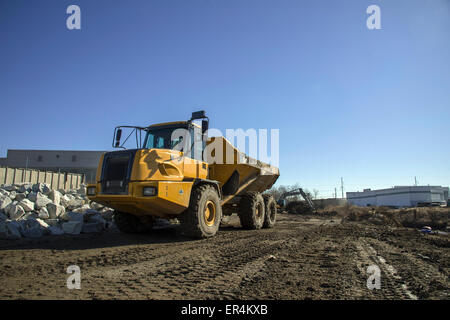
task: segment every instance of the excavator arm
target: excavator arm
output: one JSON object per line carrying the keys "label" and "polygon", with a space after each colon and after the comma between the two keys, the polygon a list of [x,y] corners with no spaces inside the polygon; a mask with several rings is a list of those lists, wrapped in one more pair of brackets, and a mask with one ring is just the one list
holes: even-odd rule
{"label": "excavator arm", "polygon": [[315,208],[314,204],[309,196],[304,192],[302,188],[298,188],[284,193],[281,195],[278,201],[278,204],[281,206],[285,206],[285,199],[290,196],[299,195],[301,195],[310,208],[311,208],[314,212]]}

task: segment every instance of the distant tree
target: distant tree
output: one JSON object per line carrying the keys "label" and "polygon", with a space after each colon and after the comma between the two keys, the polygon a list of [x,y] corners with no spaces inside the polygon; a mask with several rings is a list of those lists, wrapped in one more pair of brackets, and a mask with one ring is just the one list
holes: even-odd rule
{"label": "distant tree", "polygon": [[314,194],[313,199],[317,199],[318,197],[319,191],[317,189],[313,189],[313,196]]}

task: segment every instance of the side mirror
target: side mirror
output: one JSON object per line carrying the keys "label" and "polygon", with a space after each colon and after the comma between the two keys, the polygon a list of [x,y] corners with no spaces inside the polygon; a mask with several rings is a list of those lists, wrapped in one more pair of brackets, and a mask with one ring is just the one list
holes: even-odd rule
{"label": "side mirror", "polygon": [[120,147],[120,143],[122,131],[122,129],[118,129],[116,133],[115,142],[115,146],[116,148]]}
{"label": "side mirror", "polygon": [[202,134],[203,134],[208,130],[209,126],[209,121],[207,120],[202,120]]}

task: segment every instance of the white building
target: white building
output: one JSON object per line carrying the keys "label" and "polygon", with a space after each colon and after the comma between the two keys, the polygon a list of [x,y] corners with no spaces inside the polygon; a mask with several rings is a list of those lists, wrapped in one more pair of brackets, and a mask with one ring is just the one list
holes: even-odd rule
{"label": "white building", "polygon": [[366,189],[362,192],[347,192],[346,194],[348,203],[360,206],[382,206],[405,207],[412,207],[424,205],[446,205],[449,195],[449,187],[433,186],[396,186],[392,188],[375,190]]}

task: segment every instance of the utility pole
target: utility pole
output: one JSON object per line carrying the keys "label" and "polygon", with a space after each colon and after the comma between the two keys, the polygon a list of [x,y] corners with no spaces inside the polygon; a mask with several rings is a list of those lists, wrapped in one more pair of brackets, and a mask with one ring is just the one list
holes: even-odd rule
{"label": "utility pole", "polygon": [[341,176],[341,193],[343,199],[344,197],[344,190],[343,179]]}
{"label": "utility pole", "polygon": [[336,200],[337,198],[337,189],[335,186],[335,189],[334,194]]}
{"label": "utility pole", "polygon": [[415,181],[415,186],[417,186],[417,180],[416,176],[414,177]]}

